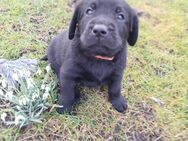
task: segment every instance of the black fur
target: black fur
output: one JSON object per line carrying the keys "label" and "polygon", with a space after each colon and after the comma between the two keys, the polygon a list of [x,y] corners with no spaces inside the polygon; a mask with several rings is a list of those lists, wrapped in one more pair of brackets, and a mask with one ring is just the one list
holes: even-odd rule
{"label": "black fur", "polygon": [[[125,99],[121,94],[121,83],[123,72],[126,66],[127,42],[132,46],[136,43],[138,36],[138,19],[136,13],[126,4],[124,0],[83,0],[77,4],[69,29],[69,30],[62,33],[53,39],[47,51],[47,56],[48,60],[58,77],[59,78],[60,86],[59,104],[64,107],[57,109],[59,113],[64,113],[65,111],[72,112],[73,105],[79,100],[80,94],[78,86],[82,85],[91,87],[95,87],[104,85],[108,85],[109,100],[112,104],[115,109],[120,112],[124,112],[127,107],[127,103]],[[94,57],[98,55],[108,57],[115,57],[112,61],[101,59]]]}

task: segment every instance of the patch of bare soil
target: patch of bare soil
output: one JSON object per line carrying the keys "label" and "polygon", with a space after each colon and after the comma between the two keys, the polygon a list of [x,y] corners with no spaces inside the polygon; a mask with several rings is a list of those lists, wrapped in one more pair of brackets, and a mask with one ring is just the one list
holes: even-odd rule
{"label": "patch of bare soil", "polygon": [[5,8],[1,7],[3,8],[0,8],[0,13],[4,13],[10,11],[10,9]]}
{"label": "patch of bare soil", "polygon": [[45,41],[43,42],[49,43],[52,38],[56,33],[57,35],[57,30],[53,28],[45,29],[43,28],[45,27],[43,27],[46,21],[46,17],[39,13],[35,14],[34,13],[31,17],[30,15],[30,21],[33,25],[34,28],[32,32],[33,32],[37,33],[38,37],[38,40]]}
{"label": "patch of bare soil", "polygon": [[152,16],[148,13],[142,10],[137,10],[137,15],[140,17],[147,18],[145,19],[150,19],[151,17]]}
{"label": "patch of bare soil", "polygon": [[176,70],[177,69],[173,66],[169,66],[166,64],[161,64],[160,66],[156,67],[153,66],[154,71],[156,75],[157,76],[161,78],[166,76],[168,74],[172,72],[175,72]]}
{"label": "patch of bare soil", "polygon": [[[155,140],[160,141],[164,141],[164,137],[162,136],[163,130],[155,126],[155,117],[154,112],[151,106],[145,103],[136,103],[134,108],[132,109],[130,109],[129,114],[131,115],[128,115],[131,119],[126,118],[126,116],[121,116],[118,120],[115,127],[114,132],[115,138],[116,140],[120,139],[116,135],[120,134],[124,134],[127,138],[130,141],[151,141]],[[128,121],[130,122],[127,122]]]}

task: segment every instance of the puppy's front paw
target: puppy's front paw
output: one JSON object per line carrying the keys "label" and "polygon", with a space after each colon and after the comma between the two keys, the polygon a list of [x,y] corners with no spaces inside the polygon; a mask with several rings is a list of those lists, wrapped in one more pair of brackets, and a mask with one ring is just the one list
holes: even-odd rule
{"label": "puppy's front paw", "polygon": [[112,99],[109,101],[113,104],[112,105],[118,112],[123,113],[127,108],[128,107],[127,102],[123,96],[120,96],[120,97]]}
{"label": "puppy's front paw", "polygon": [[74,112],[75,105],[79,104],[80,102],[80,97],[77,97],[73,103],[74,104],[65,105],[67,104],[58,104],[63,106],[61,106],[56,109],[59,114],[63,114],[67,113],[71,115],[75,115],[75,110]]}
{"label": "puppy's front paw", "polygon": [[72,106],[67,107],[69,106],[62,106],[60,107],[59,107],[55,110],[60,114],[65,114],[66,113],[71,114],[73,108],[72,107]]}

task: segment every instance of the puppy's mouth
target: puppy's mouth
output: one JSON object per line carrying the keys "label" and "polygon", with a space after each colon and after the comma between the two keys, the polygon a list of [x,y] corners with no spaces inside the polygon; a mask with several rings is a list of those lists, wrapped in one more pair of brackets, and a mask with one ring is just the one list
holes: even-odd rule
{"label": "puppy's mouth", "polygon": [[98,55],[93,56],[97,59],[109,61],[113,61],[114,60],[114,56],[112,57],[103,56],[99,55]]}
{"label": "puppy's mouth", "polygon": [[121,48],[115,44],[113,43],[116,41],[112,42],[111,39],[109,42],[107,39],[105,40],[98,38],[96,41],[96,38],[92,38],[89,36],[90,37],[82,36],[81,39],[81,49],[84,53],[85,55],[95,58],[96,60],[100,60],[113,61],[115,57],[114,57],[116,54]]}
{"label": "puppy's mouth", "polygon": [[115,57],[115,56],[118,51],[114,49],[110,49],[107,47],[101,46],[103,47],[95,45],[93,46],[89,46],[83,49],[82,51],[83,51],[85,55],[92,57],[98,60],[100,60],[113,61]]}
{"label": "puppy's mouth", "polygon": [[98,60],[112,61],[114,60],[115,56],[114,54],[110,54],[112,55],[104,53],[94,52],[83,50],[82,49],[83,52],[82,53],[87,56],[90,57],[94,58]]}

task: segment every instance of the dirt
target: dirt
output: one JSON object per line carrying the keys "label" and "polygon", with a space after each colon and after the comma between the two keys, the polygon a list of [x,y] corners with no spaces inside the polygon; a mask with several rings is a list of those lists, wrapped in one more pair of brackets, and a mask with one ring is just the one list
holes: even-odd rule
{"label": "dirt", "polygon": [[166,76],[166,75],[176,71],[177,69],[173,66],[171,66],[168,64],[161,63],[159,67],[155,67],[153,66],[154,71],[157,76],[161,78]]}
{"label": "dirt", "polygon": [[148,13],[142,10],[137,10],[137,13],[139,17],[144,17],[142,18],[150,19],[151,17],[152,16]]}

